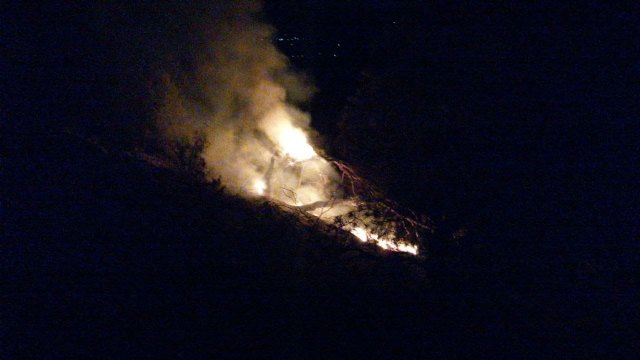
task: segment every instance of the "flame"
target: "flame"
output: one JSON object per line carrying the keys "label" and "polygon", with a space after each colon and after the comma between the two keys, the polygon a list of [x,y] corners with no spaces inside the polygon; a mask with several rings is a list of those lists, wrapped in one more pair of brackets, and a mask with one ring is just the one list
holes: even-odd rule
{"label": "flame", "polygon": [[267,186],[264,180],[260,179],[258,179],[254,181],[253,188],[254,193],[255,193],[258,195],[264,195],[266,190]]}
{"label": "flame", "polygon": [[300,124],[305,122],[300,118],[305,116],[298,111],[290,107],[284,106],[276,106],[263,117],[260,121],[260,127],[274,143],[276,143],[282,152],[291,158],[296,161],[301,161],[308,160],[317,156],[315,151],[308,141],[307,136],[303,129],[293,124]]}
{"label": "flame", "polygon": [[360,227],[356,227],[350,231],[351,233],[363,242],[367,242],[369,237],[368,233],[367,232],[364,228]]}
{"label": "flame", "polygon": [[281,128],[277,136],[278,142],[284,153],[297,161],[302,161],[310,159],[318,155],[317,154],[309,143],[305,134],[302,130],[291,126],[292,127],[281,127]]}
{"label": "flame", "polygon": [[393,251],[410,253],[414,255],[418,255],[418,249],[417,245],[410,244],[402,241],[397,241],[397,242],[382,238],[377,234],[369,232],[365,228],[361,227],[356,227],[348,231],[363,242],[371,241],[381,248],[387,250]]}
{"label": "flame", "polygon": [[400,241],[396,243],[389,240],[379,239],[375,240],[376,245],[384,249],[399,252],[403,252],[410,253],[414,255],[418,255],[418,247],[415,245]]}
{"label": "flame", "polygon": [[[262,196],[273,196],[273,200],[278,200],[293,206],[302,206],[316,202],[329,201],[326,197],[330,191],[326,188],[327,184],[322,179],[329,176],[334,171],[323,158],[318,155],[310,143],[304,129],[295,125],[300,123],[296,118],[296,110],[284,106],[276,106],[260,120],[260,128],[279,149],[271,149],[271,159],[280,158],[275,162],[277,171],[269,176],[273,189],[282,189],[266,195],[267,184],[264,178],[256,178],[253,182],[253,193]],[[342,228],[351,233],[363,242],[370,242],[385,250],[409,253],[417,255],[419,250],[417,246],[404,241],[370,232],[363,226],[352,226]],[[334,204],[314,210],[309,211],[310,214],[320,217],[323,221],[330,222],[337,216],[354,211],[356,207],[355,203],[342,202],[334,208]],[[306,165],[319,176],[312,176],[304,171]],[[289,160],[286,166],[281,160]],[[286,159],[280,156],[285,155]]]}

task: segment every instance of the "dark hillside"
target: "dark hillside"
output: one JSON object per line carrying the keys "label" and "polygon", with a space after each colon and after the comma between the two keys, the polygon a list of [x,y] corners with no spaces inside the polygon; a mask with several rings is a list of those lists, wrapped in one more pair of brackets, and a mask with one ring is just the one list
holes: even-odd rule
{"label": "dark hillside", "polygon": [[571,302],[548,291],[524,291],[518,287],[500,288],[511,277],[527,280],[522,273],[499,275],[499,268],[472,254],[453,262],[442,259],[419,260],[362,247],[347,236],[337,236],[303,221],[289,212],[267,203],[251,203],[224,195],[214,186],[201,184],[168,169],[153,166],[126,153],[112,152],[69,134],[32,137],[30,142],[15,141],[6,150],[3,162],[2,204],[3,208],[2,287],[3,354],[13,359],[21,356],[63,358],[86,357],[194,357],[225,354],[281,354],[292,356],[322,354],[360,354],[383,349],[388,355],[463,354],[474,349],[499,349],[515,354],[539,352],[535,344],[546,343],[545,352],[578,344],[589,354],[603,354],[625,343],[630,331],[631,298],[597,291],[573,291]]}
{"label": "dark hillside", "polygon": [[[171,170],[153,166],[125,153],[113,153],[70,134],[42,136],[20,148],[9,149],[3,168],[3,195],[4,231],[1,262],[6,281],[2,295],[4,304],[10,304],[3,316],[15,338],[8,354],[50,355],[63,357],[89,355],[98,344],[105,347],[105,356],[158,355],[165,347],[185,354],[222,351],[262,352],[266,350],[299,351],[289,345],[315,341],[310,335],[316,326],[334,326],[341,314],[325,322],[323,308],[332,313],[349,304],[350,311],[369,303],[363,313],[408,301],[427,286],[423,262],[407,256],[384,253],[358,245],[350,235],[330,233],[312,223],[306,224],[286,210],[265,202],[251,203],[224,195],[216,186],[200,184]],[[381,319],[370,318],[374,326],[382,326]],[[207,342],[213,342],[203,350],[199,348]]]}

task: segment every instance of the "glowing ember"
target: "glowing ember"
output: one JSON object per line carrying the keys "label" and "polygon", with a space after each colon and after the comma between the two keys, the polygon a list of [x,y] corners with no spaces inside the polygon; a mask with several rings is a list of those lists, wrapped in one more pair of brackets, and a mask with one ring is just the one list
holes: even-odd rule
{"label": "glowing ember", "polygon": [[310,159],[316,156],[317,154],[308,142],[305,134],[301,129],[292,127],[283,127],[278,135],[278,141],[284,152],[296,161],[301,161]]}
{"label": "glowing ember", "polygon": [[260,180],[256,180],[253,185],[253,190],[256,194],[260,195],[264,195],[266,190],[267,186],[264,180],[258,179]]}

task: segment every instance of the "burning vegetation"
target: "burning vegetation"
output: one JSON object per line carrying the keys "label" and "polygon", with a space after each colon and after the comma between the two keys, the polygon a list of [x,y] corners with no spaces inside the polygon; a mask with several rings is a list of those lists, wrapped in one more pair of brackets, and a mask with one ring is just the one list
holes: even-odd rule
{"label": "burning vegetation", "polygon": [[302,214],[310,214],[322,221],[349,232],[362,242],[369,242],[387,250],[417,255],[422,245],[422,236],[431,231],[428,220],[402,208],[384,196],[382,192],[360,176],[346,163],[329,157],[312,145],[310,139],[315,137],[308,114],[300,110],[297,105],[309,99],[314,89],[304,77],[290,70],[286,57],[273,45],[274,30],[269,26],[254,19],[259,8],[252,2],[237,2],[220,14],[212,26],[203,31],[205,46],[195,51],[193,70],[167,74],[163,79],[165,94],[158,112],[158,126],[170,144],[198,141],[204,139],[201,153],[209,179],[218,179],[229,192],[248,198],[263,198],[281,206],[289,207]]}
{"label": "burning vegetation", "polygon": [[290,206],[313,215],[319,219],[351,233],[362,242],[371,242],[386,250],[404,252],[417,255],[421,237],[420,233],[424,230],[431,231],[430,227],[418,220],[415,214],[407,215],[401,213],[398,206],[387,199],[367,181],[360,177],[345,163],[319,156],[308,142],[304,133],[298,129],[285,132],[272,155],[268,169],[263,176],[253,181],[253,194]]}

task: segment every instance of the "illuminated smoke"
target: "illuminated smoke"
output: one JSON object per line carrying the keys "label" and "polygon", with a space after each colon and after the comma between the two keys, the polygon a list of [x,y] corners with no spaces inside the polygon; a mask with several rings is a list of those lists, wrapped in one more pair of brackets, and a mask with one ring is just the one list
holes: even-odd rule
{"label": "illuminated smoke", "polygon": [[[190,139],[202,133],[208,142],[202,154],[211,177],[220,178],[224,185],[233,192],[243,194],[267,191],[255,186],[263,180],[274,156],[287,155],[296,160],[308,160],[317,155],[308,141],[310,130],[310,117],[291,104],[291,100],[298,102],[307,100],[313,89],[302,77],[289,70],[287,58],[276,49],[272,42],[274,31],[269,25],[254,20],[260,8],[257,3],[249,1],[234,1],[218,9],[221,14],[215,17],[205,32],[206,46],[198,50],[196,70],[189,74],[172,74],[165,77],[166,94],[158,115],[158,125],[169,140]],[[330,169],[326,168],[327,175],[335,176]],[[320,194],[324,189],[316,189]]]}

